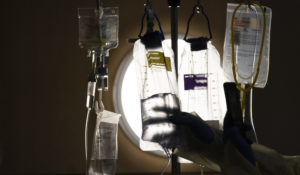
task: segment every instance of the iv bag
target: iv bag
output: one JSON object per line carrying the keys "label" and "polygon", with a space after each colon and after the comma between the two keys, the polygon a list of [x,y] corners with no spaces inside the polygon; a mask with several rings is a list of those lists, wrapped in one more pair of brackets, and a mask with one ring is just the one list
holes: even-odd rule
{"label": "iv bag", "polygon": [[[232,70],[232,54],[235,54],[236,59],[235,62],[236,62],[235,69],[238,82],[244,84],[252,84],[257,71],[261,43],[262,41],[262,37],[264,22],[263,14],[260,8],[256,5],[251,5],[251,10],[247,5],[243,5],[237,10],[233,24],[234,28],[234,49],[235,53],[232,53],[231,31],[231,27],[232,15],[238,4],[228,3],[227,8],[227,14],[226,31],[224,44],[223,65],[223,69],[225,73],[227,79],[231,82],[235,82]],[[269,69],[270,43],[270,39],[271,21],[272,13],[271,9],[267,7],[263,7],[266,17],[266,26],[265,37],[263,45],[262,58],[259,75],[257,80],[254,87],[264,88],[267,82]]]}
{"label": "iv bag", "polygon": [[99,31],[99,23],[100,15],[98,10],[93,8],[80,8],[78,9],[79,27],[79,44],[80,48],[84,48],[91,49],[96,48],[101,46],[101,41]]}
{"label": "iv bag", "polygon": [[139,91],[140,99],[146,99],[156,94],[165,93],[177,94],[178,90],[177,89],[176,74],[174,60],[174,56],[172,48],[168,46],[166,40],[162,41],[162,47],[158,47],[153,49],[146,49],[144,44],[143,44],[140,39],[135,42],[133,52],[133,56],[135,64],[137,82]]}
{"label": "iv bag", "polygon": [[116,170],[116,162],[118,153],[117,140],[118,126],[120,115],[109,111],[104,110],[102,114],[102,111],[97,117],[95,132],[94,140],[93,142],[92,153],[88,171],[88,175],[114,175]]}
{"label": "iv bag", "polygon": [[[176,74],[174,60],[174,55],[172,49],[165,40],[161,42],[163,46],[151,49],[146,49],[145,45],[140,41],[142,40],[137,40],[134,45],[133,54],[135,65],[137,82],[138,86],[139,94],[142,106],[142,125],[143,127],[142,140],[140,140],[140,148],[145,151],[161,151],[162,149],[158,142],[163,139],[156,139],[151,137],[156,134],[149,131],[152,129],[148,124],[147,121],[154,120],[160,121],[155,116],[150,113],[153,112],[152,107],[169,107],[171,103],[175,103],[176,99],[177,89]],[[170,122],[167,125],[167,116],[163,116],[162,119],[163,119],[162,125],[156,125],[159,126],[163,126],[162,128],[171,130],[175,132],[177,127]],[[170,100],[166,100],[170,97],[173,102]],[[177,102],[177,106],[179,109],[179,105]],[[168,146],[168,143],[164,144]],[[165,121],[165,126],[163,123]]]}
{"label": "iv bag", "polygon": [[103,8],[103,13],[100,22],[100,29],[101,37],[103,44],[103,49],[106,50],[110,49],[115,48],[118,46],[118,39],[119,21],[119,17],[118,13],[119,11],[118,7],[106,7],[108,8]]}
{"label": "iv bag", "polygon": [[223,71],[221,67],[221,61],[220,56],[216,48],[212,45],[211,41],[207,42],[207,49],[199,50],[191,50],[191,43],[183,41],[184,43],[184,47],[183,51],[178,60],[179,74],[178,79],[179,93],[179,97],[181,104],[181,110],[188,113],[195,112],[204,120],[208,123],[215,126],[215,128],[222,128],[223,122],[224,117],[226,112],[226,103],[224,91],[223,89],[224,77]]}
{"label": "iv bag", "polygon": [[100,8],[100,10],[95,9],[91,8],[78,8],[79,28],[79,47],[84,48],[90,49],[102,47],[105,50],[107,50],[118,47],[118,38],[119,22],[118,7],[108,7],[104,8]]}

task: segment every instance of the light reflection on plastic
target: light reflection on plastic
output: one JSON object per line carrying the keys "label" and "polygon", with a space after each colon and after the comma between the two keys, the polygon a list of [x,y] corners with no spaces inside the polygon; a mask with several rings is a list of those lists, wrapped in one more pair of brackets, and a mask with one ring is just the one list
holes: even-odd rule
{"label": "light reflection on plastic", "polygon": [[124,77],[121,89],[121,94],[122,106],[125,116],[126,119],[128,123],[131,128],[140,139],[142,132],[141,110],[140,105],[140,99],[138,93],[138,89],[137,85],[135,68],[134,61],[131,61],[129,64],[127,69],[124,75]]}
{"label": "light reflection on plastic", "polygon": [[[130,127],[135,133],[141,139],[142,131],[141,111],[140,104],[140,100],[138,92],[136,77],[135,66],[134,61],[131,61],[128,66],[124,75],[124,76],[121,89],[121,100],[122,106],[126,120]],[[178,40],[178,49],[179,57],[182,52],[184,48],[184,41],[182,40]],[[171,41],[170,39],[166,40],[168,41],[169,46],[171,46]]]}

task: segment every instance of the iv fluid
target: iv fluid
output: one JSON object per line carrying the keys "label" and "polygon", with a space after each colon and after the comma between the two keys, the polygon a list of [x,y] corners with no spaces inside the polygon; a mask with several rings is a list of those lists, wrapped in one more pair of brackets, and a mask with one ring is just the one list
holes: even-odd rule
{"label": "iv fluid", "polygon": [[119,24],[118,7],[110,7],[106,8],[103,8],[103,13],[100,24],[101,28],[100,30],[103,43],[106,43],[102,47],[106,50],[110,49],[115,48],[118,46],[118,36]]}
{"label": "iv fluid", "polygon": [[115,174],[116,168],[116,159],[102,159],[100,160],[91,160],[90,165],[89,171],[89,175],[111,175]]}
{"label": "iv fluid", "polygon": [[[117,150],[117,136],[118,124],[114,123],[109,123],[102,121],[101,122],[95,134],[92,153],[88,172],[89,175],[114,175],[115,173],[116,168]],[[106,119],[104,117],[103,115],[102,119]]]}
{"label": "iv fluid", "polygon": [[102,47],[103,49],[107,50],[118,47],[118,36],[119,24],[118,7],[108,7],[106,8],[102,8],[99,10],[91,8],[82,8],[78,9],[79,27],[79,46],[82,48],[87,48],[89,49]]}
{"label": "iv fluid", "polygon": [[79,44],[80,48],[84,48],[91,49],[96,48],[101,46],[101,42],[99,32],[99,19],[100,19],[99,15],[99,11],[93,8],[80,8],[78,9],[79,27]]}
{"label": "iv fluid", "polygon": [[[230,82],[234,82],[234,79],[232,69],[232,54],[235,54],[236,62],[235,68],[237,79],[239,83],[248,84],[252,84],[254,78],[257,72],[257,68],[262,37],[264,21],[262,12],[260,8],[256,5],[251,5],[252,10],[249,9],[247,5],[243,5],[237,10],[233,24],[234,28],[234,49],[235,53],[232,53],[231,30],[231,24],[233,12],[238,5],[239,4],[235,4],[229,3],[227,7],[227,13],[226,32],[224,45],[223,64],[223,69],[226,77]],[[255,86],[261,88],[265,87],[268,78],[269,66],[270,45],[270,41],[271,19],[272,13],[271,9],[267,7],[263,7],[265,11],[266,17],[266,28],[265,39],[263,45],[262,60],[260,66],[260,71]]]}

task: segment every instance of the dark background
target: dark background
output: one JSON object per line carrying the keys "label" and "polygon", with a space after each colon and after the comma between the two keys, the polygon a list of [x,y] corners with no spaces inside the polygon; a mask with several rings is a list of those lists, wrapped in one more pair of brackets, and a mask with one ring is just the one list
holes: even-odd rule
{"label": "dark background", "polygon": [[[90,66],[90,60],[86,58],[86,51],[78,48],[78,28],[77,7],[95,7],[95,1],[91,0],[29,0],[25,1],[15,0],[13,1],[1,1],[0,14],[1,67],[0,71],[1,83],[0,144],[0,174],[24,174],[83,173],[85,165],[84,156],[84,138],[86,82]],[[258,136],[260,143],[273,148],[284,154],[291,155],[300,154],[300,118],[299,114],[300,102],[300,93],[298,86],[300,80],[299,73],[299,53],[300,49],[299,42],[300,37],[298,21],[299,2],[294,0],[292,5],[285,2],[268,0],[263,4],[272,8],[273,14],[271,37],[271,44],[270,71],[268,83],[265,89],[254,89],[254,119]],[[104,6],[120,6],[120,46],[111,52],[110,77],[111,88],[118,67],[125,55],[131,50],[133,45],[126,42],[128,38],[136,37],[140,26],[140,20],[143,13],[143,6],[144,0],[104,0]],[[119,136],[119,149],[118,172],[123,173],[159,172],[164,167],[166,160],[140,151],[137,147],[132,144],[120,129]],[[213,43],[222,55],[223,42],[225,33],[226,1],[220,0],[202,0],[211,22],[214,36]],[[165,33],[170,33],[169,9],[166,1],[153,0],[154,8],[161,21]],[[184,34],[187,20],[196,1],[192,0],[183,0],[179,13],[179,33]],[[208,33],[203,18],[198,17],[198,21],[194,21],[190,31],[192,35],[197,36]],[[107,110],[114,110],[112,102],[112,90],[104,95],[104,102]],[[182,171],[199,172],[199,167],[195,165],[182,165]]]}

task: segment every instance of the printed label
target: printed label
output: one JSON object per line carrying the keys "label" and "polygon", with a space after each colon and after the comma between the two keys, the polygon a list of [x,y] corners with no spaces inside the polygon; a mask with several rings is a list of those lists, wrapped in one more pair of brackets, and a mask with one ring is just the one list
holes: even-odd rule
{"label": "printed label", "polygon": [[171,72],[172,70],[171,65],[171,61],[169,57],[165,57],[163,53],[162,52],[154,51],[149,51],[146,56],[147,56],[148,63],[148,67],[151,68],[153,66],[155,66],[161,68],[165,68],[166,70]]}
{"label": "printed label", "polygon": [[236,17],[234,21],[234,27],[239,27],[248,28],[254,30],[258,30],[260,27],[259,23],[257,18],[243,17]]}
{"label": "printed label", "polygon": [[208,81],[207,76],[206,74],[185,74],[184,77],[184,89],[187,90],[197,90],[206,89],[208,85]]}
{"label": "printed label", "polygon": [[[234,41],[236,45],[245,44],[250,44],[254,45],[251,43],[255,41],[250,41],[253,36],[252,32],[250,31],[255,32],[261,28],[260,27],[259,21],[257,18],[245,17],[236,17],[234,21]],[[257,33],[253,33],[255,34]]]}

